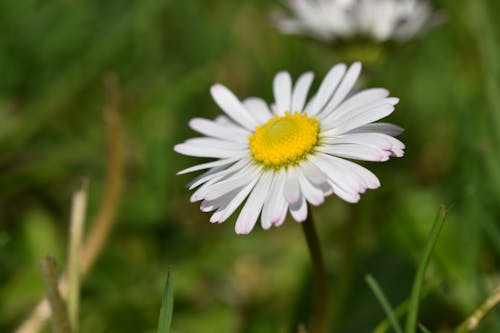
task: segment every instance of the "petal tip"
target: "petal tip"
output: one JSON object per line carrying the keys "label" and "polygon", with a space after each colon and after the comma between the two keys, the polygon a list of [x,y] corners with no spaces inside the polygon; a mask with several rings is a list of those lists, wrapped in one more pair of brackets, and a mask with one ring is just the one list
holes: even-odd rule
{"label": "petal tip", "polygon": [[307,219],[307,214],[300,216],[296,216],[293,218],[297,221],[295,222],[302,223]]}
{"label": "petal tip", "polygon": [[251,231],[251,229],[250,229],[236,225],[235,229],[235,233],[239,235],[246,235],[250,233]]}
{"label": "petal tip", "polygon": [[178,153],[184,155],[185,155],[183,151],[184,151],[185,145],[186,144],[181,143],[179,144],[174,145],[173,150]]}
{"label": "petal tip", "polygon": [[360,71],[362,69],[362,65],[361,61],[357,61],[353,63],[352,63],[350,67],[358,71]]}

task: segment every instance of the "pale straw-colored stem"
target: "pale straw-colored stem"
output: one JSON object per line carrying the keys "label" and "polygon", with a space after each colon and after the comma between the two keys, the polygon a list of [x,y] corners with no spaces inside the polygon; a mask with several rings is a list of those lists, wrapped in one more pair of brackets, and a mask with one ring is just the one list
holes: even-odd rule
{"label": "pale straw-colored stem", "polygon": [[487,298],[485,302],[467,318],[460,324],[456,330],[456,333],[460,333],[465,332],[472,331],[476,329],[481,321],[500,301],[500,284],[491,296]]}
{"label": "pale straw-colored stem", "polygon": [[67,267],[68,285],[67,305],[69,322],[72,333],[78,333],[78,318],[80,294],[80,279],[81,275],[80,270],[81,266],[80,263],[83,234],[87,202],[87,186],[88,182],[84,179],[82,186],[73,196],[69,235],[69,246]]}
{"label": "pale straw-colored stem", "polygon": [[81,273],[84,275],[94,263],[102,249],[114,223],[123,183],[123,170],[124,154],[123,135],[118,108],[118,80],[115,74],[108,74],[105,79],[105,83],[107,90],[107,103],[103,110],[106,126],[108,147],[107,158],[107,174],[104,195],[102,199],[99,211],[92,224],[92,226],[83,249]]}
{"label": "pale straw-colored stem", "polygon": [[[108,149],[107,150],[107,171],[104,195],[102,199],[98,213],[92,223],[89,233],[84,242],[80,270],[82,279],[92,266],[98,257],[103,247],[113,225],[122,188],[124,156],[123,134],[118,107],[118,81],[115,74],[110,74],[105,77],[105,83],[107,94],[106,102],[103,111],[106,127]],[[39,332],[50,315],[50,308],[45,298],[37,304],[28,317],[13,333],[34,333]],[[59,286],[61,294],[64,299],[67,295],[67,280],[64,274],[59,281]]]}

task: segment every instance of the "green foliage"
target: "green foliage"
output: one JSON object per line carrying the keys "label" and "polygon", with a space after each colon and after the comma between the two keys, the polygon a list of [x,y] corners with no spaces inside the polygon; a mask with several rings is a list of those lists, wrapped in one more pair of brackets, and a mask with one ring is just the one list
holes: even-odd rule
{"label": "green foliage", "polygon": [[[174,268],[176,295],[175,328],[183,332],[294,332],[309,311],[309,263],[300,227],[290,220],[279,228],[264,232],[258,228],[247,237],[235,236],[233,220],[220,225],[208,224],[208,216],[190,202],[185,185],[192,176],[175,176],[176,171],[200,161],[173,153],[173,145],[195,134],[186,125],[191,117],[216,117],[220,112],[209,96],[209,86],[217,81],[230,87],[239,97],[260,96],[271,102],[271,79],[278,70],[288,69],[294,76],[311,69],[317,74],[314,86],[334,63],[356,58],[357,47],[348,50],[299,37],[280,35],[268,20],[269,11],[278,7],[280,1],[247,0],[243,1],[87,0],[2,0],[0,6],[0,332],[11,332],[45,293],[38,263],[49,252],[63,264],[69,222],[70,198],[83,176],[89,178],[88,220],[95,216],[104,192],[106,138],[102,110],[105,99],[103,76],[114,71],[120,80],[121,112],[126,140],[126,177],[115,228],[95,266],[81,283],[80,332],[140,332],[156,324],[165,266]],[[499,223],[500,161],[498,146],[498,107],[493,87],[498,86],[499,25],[495,21],[500,5],[497,1],[439,0],[435,5],[446,13],[447,22],[404,44],[383,44],[383,58],[365,65],[362,86],[387,88],[402,101],[387,120],[406,128],[400,139],[407,145],[407,156],[381,164],[364,164],[380,177],[382,188],[366,193],[358,205],[350,205],[333,196],[314,211],[331,284],[331,326],[333,332],[371,332],[385,316],[363,278],[368,272],[375,276],[393,305],[406,301],[433,222],[435,208],[441,203],[454,204],[423,279],[429,290],[417,316],[432,332],[449,331],[471,313],[494,288],[500,269]],[[494,311],[480,324],[478,332],[500,332],[500,314]]]}

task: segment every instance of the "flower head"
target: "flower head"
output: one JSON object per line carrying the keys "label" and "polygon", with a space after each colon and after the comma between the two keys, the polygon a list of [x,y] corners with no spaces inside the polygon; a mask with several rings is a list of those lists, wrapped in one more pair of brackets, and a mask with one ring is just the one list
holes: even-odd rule
{"label": "flower head", "polygon": [[314,75],[309,72],[300,76],[293,87],[289,72],[279,72],[274,79],[273,88],[275,103],[270,107],[261,98],[251,97],[241,102],[232,92],[218,83],[211,88],[212,97],[225,114],[214,121],[200,118],[190,120],[190,127],[205,136],[188,140],[175,146],[175,151],[185,155],[212,158],[217,160],[184,169],[180,174],[201,170],[208,170],[190,183],[189,189],[198,188],[191,196],[191,201],[201,201],[201,211],[214,212],[209,221],[223,223],[240,205],[244,205],[236,221],[236,233],[246,234],[251,231],[259,218],[264,229],[284,223],[288,210],[296,221],[304,221],[308,213],[307,203],[320,206],[326,197],[333,193],[349,203],[357,203],[360,199],[360,194],[380,186],[380,182],[373,173],[348,159],[371,161],[386,161],[392,156],[403,157],[405,145],[392,136],[400,134],[403,129],[392,124],[375,122],[392,113],[399,99],[391,97],[386,89],[378,88],[351,93],[361,70],[361,63],[355,63],[348,68],[343,64],[336,65],[327,73],[318,90],[307,102],[307,97]]}
{"label": "flower head", "polygon": [[283,33],[307,35],[326,41],[330,41],[338,39],[347,39],[358,36],[373,39],[377,41],[396,40],[402,41],[412,38],[427,25],[431,25],[439,20],[439,15],[433,12],[428,0],[287,0],[294,17],[289,17],[280,11],[276,16],[276,24]]}

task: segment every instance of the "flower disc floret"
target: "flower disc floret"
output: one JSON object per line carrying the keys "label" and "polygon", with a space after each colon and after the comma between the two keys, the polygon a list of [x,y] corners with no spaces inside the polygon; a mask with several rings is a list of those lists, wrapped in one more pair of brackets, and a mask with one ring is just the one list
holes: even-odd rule
{"label": "flower disc floret", "polygon": [[249,136],[249,145],[251,153],[255,161],[269,168],[280,168],[295,164],[304,158],[313,151],[318,142],[319,130],[319,124],[315,117],[310,118],[305,114],[297,113],[291,114],[287,112],[284,116],[275,116],[262,126],[258,126],[253,135]]}

